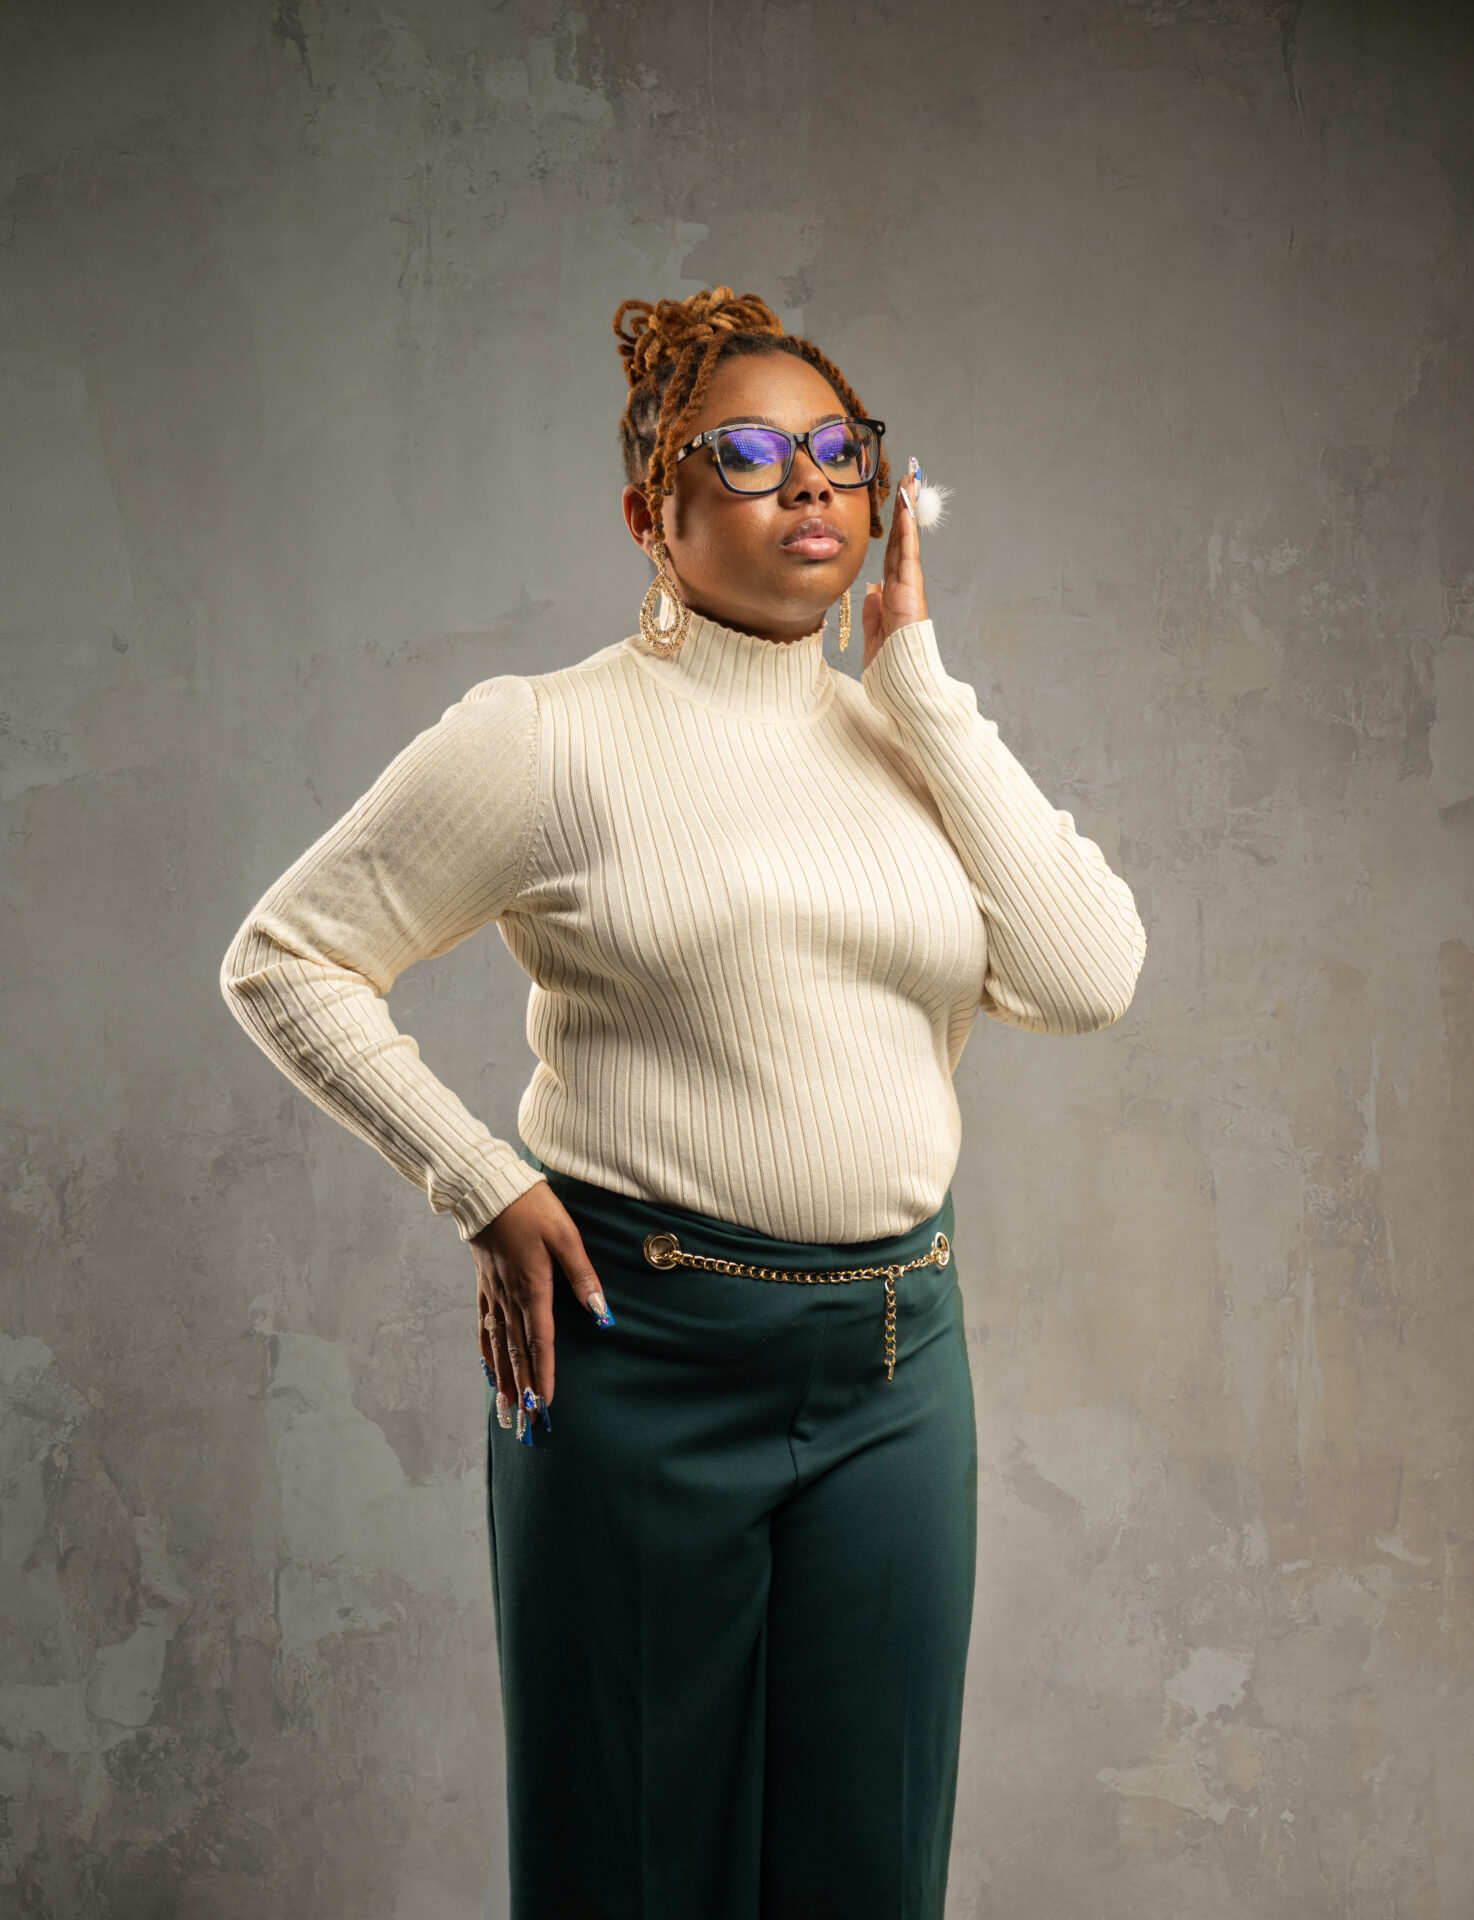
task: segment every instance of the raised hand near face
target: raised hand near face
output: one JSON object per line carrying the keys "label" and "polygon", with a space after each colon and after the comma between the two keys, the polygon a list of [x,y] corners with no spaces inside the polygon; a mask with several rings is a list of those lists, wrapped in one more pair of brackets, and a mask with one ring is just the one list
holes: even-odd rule
{"label": "raised hand near face", "polygon": [[919,464],[913,455],[896,493],[891,527],[885,552],[883,580],[867,585],[862,610],[865,641],[864,667],[868,667],[890,633],[901,627],[929,617],[921,568],[918,524],[915,514],[915,497],[920,481]]}

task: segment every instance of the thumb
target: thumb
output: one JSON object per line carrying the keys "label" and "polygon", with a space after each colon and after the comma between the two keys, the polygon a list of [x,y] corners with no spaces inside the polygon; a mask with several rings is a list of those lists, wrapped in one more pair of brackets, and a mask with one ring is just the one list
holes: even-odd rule
{"label": "thumb", "polygon": [[599,1280],[576,1229],[570,1223],[563,1237],[554,1247],[560,1266],[574,1293],[593,1315],[600,1326],[607,1327],[616,1324],[602,1292]]}
{"label": "thumb", "polygon": [[880,583],[868,583],[861,609],[862,628],[868,648],[872,646],[878,638],[882,617],[882,587]]}

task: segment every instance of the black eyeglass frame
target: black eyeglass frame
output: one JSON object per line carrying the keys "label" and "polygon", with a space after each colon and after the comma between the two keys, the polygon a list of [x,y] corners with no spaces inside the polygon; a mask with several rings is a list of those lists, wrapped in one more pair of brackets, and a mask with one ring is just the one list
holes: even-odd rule
{"label": "black eyeglass frame", "polygon": [[[879,472],[886,422],[862,416],[846,416],[821,422],[811,429],[796,434],[761,421],[736,421],[705,430],[686,443],[675,453],[674,464],[678,464],[691,454],[722,436],[746,426],[759,427],[782,436],[788,441],[788,455],[781,478],[771,486],[758,489],[735,486],[714,454],[714,464],[723,485],[730,491],[744,497],[761,497],[781,489],[789,477],[798,448],[803,447],[815,465],[834,486],[845,490],[855,490],[872,485]],[[853,482],[835,480],[815,457],[810,442],[812,435],[830,427],[851,424],[872,428],[877,438],[876,469],[868,479]]]}

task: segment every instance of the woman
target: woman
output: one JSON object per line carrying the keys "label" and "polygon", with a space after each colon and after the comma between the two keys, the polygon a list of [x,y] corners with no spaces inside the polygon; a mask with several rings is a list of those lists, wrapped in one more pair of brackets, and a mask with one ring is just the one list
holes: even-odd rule
{"label": "woman", "polygon": [[[961,1121],[951,1078],[978,1011],[1030,1032],[1084,1034],[1117,1020],[1130,1002],[1146,945],[1130,889],[1042,794],[942,662],[927,611],[912,498],[899,487],[880,581],[864,591],[862,678],[831,671],[821,652],[830,607],[847,643],[850,595],[890,484],[880,434],[840,371],[755,297],[720,287],[680,302],[624,301],[613,319],[630,390],[621,427],[626,525],[657,566],[639,628],[566,669],[486,679],[405,748],[364,797],[265,894],[230,946],[221,983],[241,1023],[300,1087],[423,1188],[472,1249],[488,1397],[488,1517],[506,1735],[513,1915],[703,1920],[942,1915],[975,1562],[976,1431],[951,1229]],[[527,1032],[539,1060],[518,1109],[519,1144],[496,1139],[423,1064],[381,998],[406,965],[446,951],[491,920],[531,979]]]}

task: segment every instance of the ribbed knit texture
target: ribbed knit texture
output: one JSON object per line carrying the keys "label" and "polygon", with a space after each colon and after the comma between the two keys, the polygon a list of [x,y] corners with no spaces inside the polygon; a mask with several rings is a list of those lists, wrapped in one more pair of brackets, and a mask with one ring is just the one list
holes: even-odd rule
{"label": "ribbed knit texture", "polygon": [[1131,891],[1067,813],[1055,810],[979,711],[972,687],[947,675],[929,619],[894,631],[858,682],[827,665],[821,628],[798,642],[770,642],[692,614],[684,647],[662,660],[634,634],[563,670],[486,679],[402,750],[366,794],[270,887],[235,935],[221,967],[221,987],[239,1022],[305,1094],[381,1152],[470,1238],[541,1177],[428,1069],[382,998],[406,966],[447,951],[491,921],[531,981],[526,1033],[538,1060],[517,1111],[521,1138],[551,1167],[620,1192],[686,1207],[792,1240],[840,1243],[905,1232],[940,1206],[960,1156],[961,1122],[952,1077],[979,1010],[1019,1029],[1066,1036],[1105,1027],[1128,1008],[1147,942]]}

